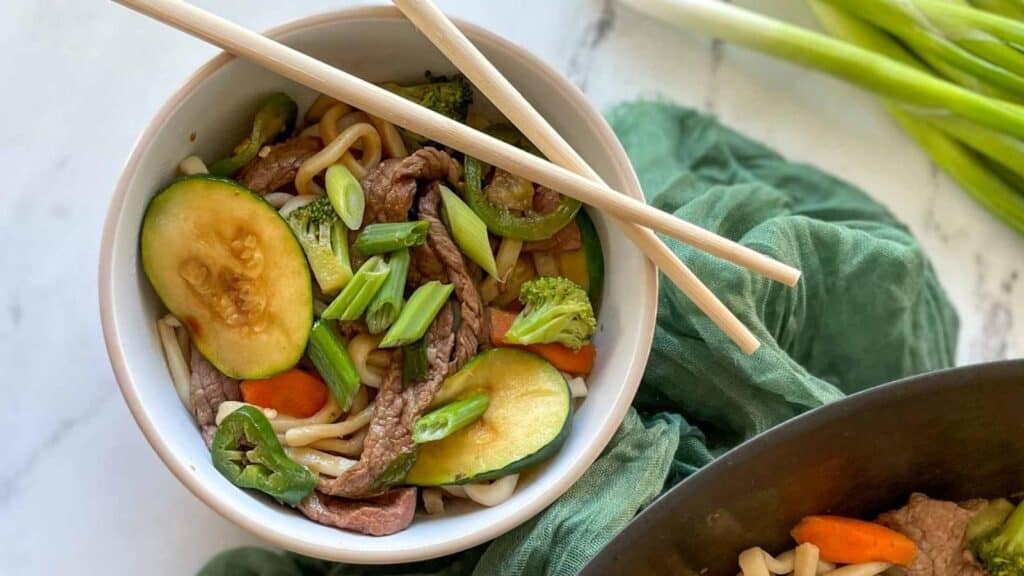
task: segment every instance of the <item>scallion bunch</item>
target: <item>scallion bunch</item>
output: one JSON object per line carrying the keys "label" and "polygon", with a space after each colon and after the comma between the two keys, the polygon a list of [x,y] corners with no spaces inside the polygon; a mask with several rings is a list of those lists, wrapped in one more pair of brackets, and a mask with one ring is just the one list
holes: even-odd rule
{"label": "scallion bunch", "polygon": [[688,27],[839,77],[882,96],[889,112],[932,158],[976,200],[1018,232],[1024,235],[1024,19],[1024,2],[1012,0],[806,0],[831,37],[768,18],[717,0],[622,0],[626,4],[673,24]]}

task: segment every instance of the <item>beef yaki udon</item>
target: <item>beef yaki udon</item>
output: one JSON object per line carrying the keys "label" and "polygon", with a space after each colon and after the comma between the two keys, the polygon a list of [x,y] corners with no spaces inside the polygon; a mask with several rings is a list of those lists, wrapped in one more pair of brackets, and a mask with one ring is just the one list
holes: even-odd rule
{"label": "beef yaki udon", "polygon": [[976,499],[960,502],[938,500],[919,493],[911,495],[907,506],[879,515],[874,522],[835,516],[807,516],[790,532],[797,544],[795,548],[774,557],[758,547],[747,549],[739,555],[740,576],[766,576],[773,574],[855,576],[874,576],[880,574],[904,574],[911,576],[1024,576],[1024,504],[1016,506],[1004,498],[992,500]]}
{"label": "beef yaki udon", "polygon": [[[181,176],[152,198],[141,230],[141,264],[168,312],[157,324],[175,389],[196,420],[217,470],[236,486],[263,492],[320,523],[379,536],[402,530],[413,521],[420,491],[427,514],[443,513],[446,498],[461,498],[491,507],[512,496],[520,474],[555,454],[568,434],[574,399],[587,395],[584,379],[595,362],[596,311],[603,280],[602,251],[595,229],[577,201],[471,158],[465,157],[322,95],[306,111],[299,127],[297,104],[280,92],[261,100],[248,135],[229,155],[208,164],[193,155],[180,163]],[[508,124],[483,120],[472,107],[473,89],[463,78],[430,78],[423,84],[385,88],[530,151],[536,151]]]}

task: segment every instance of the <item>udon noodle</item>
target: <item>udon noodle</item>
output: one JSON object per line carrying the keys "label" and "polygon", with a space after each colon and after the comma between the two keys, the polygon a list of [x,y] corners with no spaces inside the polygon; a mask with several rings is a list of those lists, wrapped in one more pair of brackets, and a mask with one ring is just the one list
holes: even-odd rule
{"label": "udon noodle", "polygon": [[374,116],[370,116],[370,120],[377,130],[380,136],[384,153],[391,158],[405,158],[409,153],[401,134],[394,125],[384,120]]}
{"label": "udon noodle", "polygon": [[[158,332],[175,389],[181,400],[191,412],[192,407],[189,392],[189,383],[190,373],[185,352],[188,348],[188,336],[177,319],[173,315],[167,314],[157,322]],[[183,338],[179,334],[184,334]]]}
{"label": "udon noodle", "polygon": [[355,465],[356,461],[311,448],[284,446],[284,450],[287,456],[297,462],[320,474],[332,477],[340,476],[349,468]]}
{"label": "udon noodle", "polygon": [[364,334],[360,334],[352,339],[349,343],[347,351],[351,358],[362,383],[367,386],[378,389],[383,379],[383,371],[379,366],[370,364],[371,355],[375,352],[380,341],[380,337]]}
{"label": "udon noodle", "polygon": [[[358,123],[371,123],[370,116],[361,111],[355,110],[339,115],[342,108],[339,104],[338,106],[331,107],[318,124],[318,129],[321,140],[325,143],[333,142],[341,132]],[[353,149],[360,150],[362,145],[358,142],[354,144]]]}
{"label": "udon noodle", "polygon": [[[381,144],[379,135],[374,127],[367,123],[358,123],[346,129],[322,149],[300,166],[295,178],[295,187],[300,195],[313,195],[319,192],[313,188],[313,178],[340,160],[352,173],[357,178],[361,179],[381,160]],[[345,155],[357,140],[363,140],[362,160],[356,161],[350,154],[346,159]]]}
{"label": "udon noodle", "polygon": [[339,438],[354,433],[369,424],[375,407],[371,404],[361,411],[350,416],[343,421],[327,424],[313,424],[291,428],[285,432],[285,441],[290,446],[305,446],[319,440],[331,438]]}
{"label": "udon noodle", "polygon": [[351,107],[336,100],[324,94],[318,94],[318,96],[308,109],[305,115],[305,122],[312,125],[318,123],[326,112],[331,108],[339,104],[345,108],[343,113],[351,110]]}
{"label": "udon noodle", "polygon": [[363,428],[358,432],[347,439],[337,438],[326,438],[309,444],[309,447],[327,451],[347,456],[358,456],[363,451],[364,442],[367,432],[367,428]]}
{"label": "udon noodle", "polygon": [[805,543],[774,558],[760,547],[749,548],[740,553],[738,560],[741,571],[739,576],[762,576],[781,575],[806,576],[875,576],[889,569],[893,565],[883,562],[870,562],[846,565],[838,568],[833,564],[819,559],[819,549],[813,544]]}

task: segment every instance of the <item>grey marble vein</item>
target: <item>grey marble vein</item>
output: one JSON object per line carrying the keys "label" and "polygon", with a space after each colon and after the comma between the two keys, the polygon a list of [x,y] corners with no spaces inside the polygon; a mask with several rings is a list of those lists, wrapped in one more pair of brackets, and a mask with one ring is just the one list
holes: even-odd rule
{"label": "grey marble vein", "polygon": [[707,88],[706,88],[702,104],[702,108],[706,113],[715,114],[715,105],[718,87],[718,73],[721,67],[724,55],[725,43],[721,40],[716,38],[711,40],[709,52],[709,62]]}
{"label": "grey marble vein", "polygon": [[1011,304],[1019,275],[1015,269],[1010,271],[1003,277],[992,280],[992,271],[987,264],[987,259],[979,253],[975,258],[976,273],[975,284],[976,311],[981,317],[981,332],[972,339],[970,344],[975,361],[990,361],[1006,359],[1009,355],[1010,338],[1014,327],[1014,310]]}
{"label": "grey marble vein", "polygon": [[588,82],[594,58],[598,50],[609,34],[614,26],[616,15],[614,0],[601,0],[597,17],[586,26],[571,53],[565,73],[583,92],[587,92]]}
{"label": "grey marble vein", "polygon": [[[61,443],[93,418],[106,403],[116,400],[119,394],[112,388],[91,401],[77,415],[57,421],[49,433],[34,441],[33,449],[27,458],[19,462],[6,462],[3,472],[0,476],[0,511],[18,495],[19,488],[30,478],[37,463],[44,457],[59,454]],[[102,458],[104,447],[96,446],[97,462]]]}

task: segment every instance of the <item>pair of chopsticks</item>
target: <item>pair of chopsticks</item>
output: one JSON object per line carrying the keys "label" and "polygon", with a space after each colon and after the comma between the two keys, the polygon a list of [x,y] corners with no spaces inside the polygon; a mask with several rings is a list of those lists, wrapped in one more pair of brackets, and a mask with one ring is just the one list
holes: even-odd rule
{"label": "pair of chopsticks", "polygon": [[119,3],[247,59],[307,87],[476,158],[598,208],[611,217],[624,233],[746,354],[752,354],[761,343],[651,230],[659,232],[792,287],[799,279],[801,271],[609,188],[570,146],[430,0],[393,0],[395,4],[452,62],[553,164],[430,110],[268,38],[180,0],[114,0]]}

